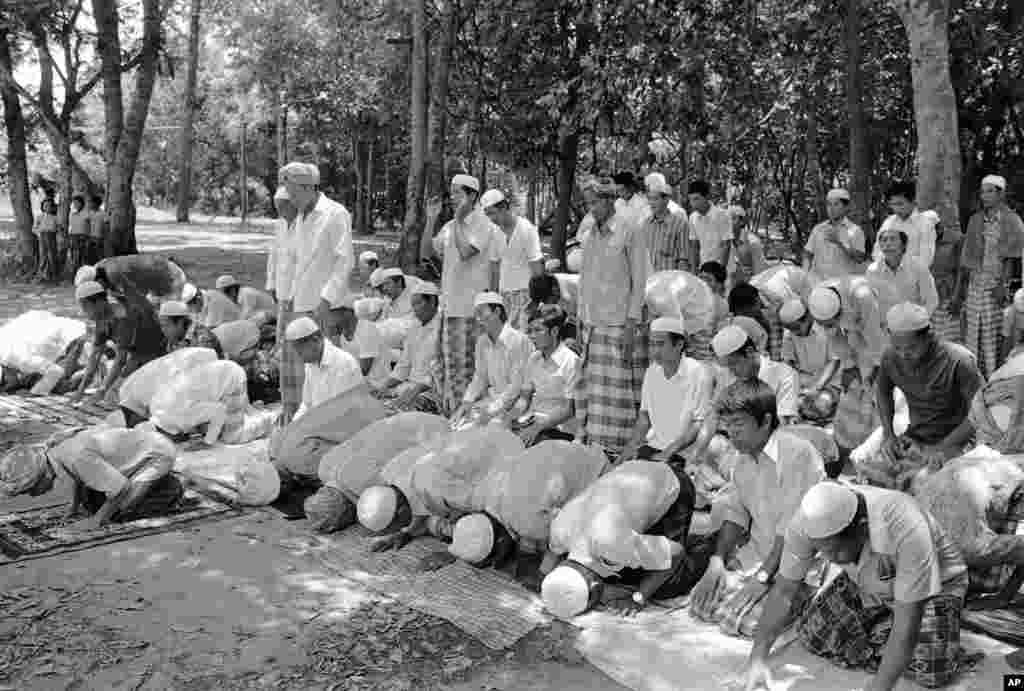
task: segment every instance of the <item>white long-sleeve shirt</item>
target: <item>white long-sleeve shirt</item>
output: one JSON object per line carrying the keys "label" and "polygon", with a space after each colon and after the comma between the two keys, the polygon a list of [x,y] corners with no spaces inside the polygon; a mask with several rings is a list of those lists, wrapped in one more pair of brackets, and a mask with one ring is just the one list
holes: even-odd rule
{"label": "white long-sleeve shirt", "polygon": [[301,405],[295,417],[297,418],[310,409],[335,397],[362,383],[364,379],[358,361],[351,354],[325,340],[323,353],[319,364],[306,364]]}
{"label": "white long-sleeve shirt", "polygon": [[[912,257],[926,269],[930,269],[934,259],[936,248],[936,231],[934,223],[916,208],[905,220],[894,214],[887,217],[879,230],[879,235],[883,231],[891,229],[906,232],[908,240],[906,251],[906,255]],[[882,260],[880,247],[876,244],[873,256],[874,260]]]}
{"label": "white long-sleeve shirt", "polygon": [[294,223],[288,223],[287,219],[280,218],[275,223],[275,241],[272,245],[268,255],[266,289],[274,292],[278,300],[282,301],[291,300],[292,296],[291,292],[294,286],[295,252],[294,240],[295,234],[295,228]]}
{"label": "white long-sleeve shirt", "polygon": [[351,224],[351,216],[345,207],[321,194],[315,206],[310,212],[296,217],[293,226],[294,267],[291,289],[283,292],[293,300],[293,310],[302,312],[316,309],[321,299],[327,300],[332,308],[338,308],[348,291],[349,275],[354,265]]}

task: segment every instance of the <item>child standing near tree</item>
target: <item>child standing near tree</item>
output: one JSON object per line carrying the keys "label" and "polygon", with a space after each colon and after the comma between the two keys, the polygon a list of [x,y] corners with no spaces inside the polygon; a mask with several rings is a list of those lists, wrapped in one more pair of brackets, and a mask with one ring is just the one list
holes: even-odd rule
{"label": "child standing near tree", "polygon": [[107,225],[106,214],[102,211],[101,206],[103,201],[101,196],[96,195],[91,198],[89,207],[90,231],[90,235],[88,263],[94,264],[101,260],[104,256],[104,241],[107,230]]}
{"label": "child standing near tree", "polygon": [[38,276],[44,280],[55,280],[57,272],[57,225],[56,204],[52,198],[48,197],[41,202],[41,213],[35,220],[33,231],[37,237],[39,249]]}
{"label": "child standing near tree", "polygon": [[69,217],[69,225],[70,261],[71,269],[75,271],[82,266],[89,263],[90,230],[91,222],[90,212],[85,210],[85,198],[81,195],[75,195],[72,199],[72,211]]}

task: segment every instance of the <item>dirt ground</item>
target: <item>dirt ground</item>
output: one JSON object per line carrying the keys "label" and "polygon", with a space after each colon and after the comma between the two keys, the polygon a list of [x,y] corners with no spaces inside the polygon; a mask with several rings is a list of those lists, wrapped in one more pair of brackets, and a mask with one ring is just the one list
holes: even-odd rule
{"label": "dirt ground", "polygon": [[[583,660],[573,647],[575,630],[563,625],[535,631],[511,649],[494,653],[446,621],[419,613],[325,570],[297,548],[306,529],[303,522],[287,522],[274,512],[254,511],[240,517],[197,524],[178,531],[0,567],[0,691],[66,690],[133,691],[279,689],[312,690],[401,690],[500,691],[556,689],[563,691],[622,691],[620,687]],[[184,226],[152,224],[139,229],[140,251],[162,251],[178,260],[192,280],[207,287],[223,272],[263,286],[269,228],[239,232],[230,225]],[[45,309],[78,317],[70,286],[10,285],[0,281],[0,324],[27,309]],[[358,240],[356,249],[386,249],[388,242]],[[25,500],[0,503],[0,512],[27,504]],[[61,500],[57,490],[43,499],[49,504]],[[1,430],[8,437],[26,433],[20,430]]]}

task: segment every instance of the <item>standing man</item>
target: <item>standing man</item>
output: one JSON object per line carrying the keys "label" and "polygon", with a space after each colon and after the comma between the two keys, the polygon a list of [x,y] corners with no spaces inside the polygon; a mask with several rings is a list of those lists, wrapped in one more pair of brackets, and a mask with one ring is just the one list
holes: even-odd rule
{"label": "standing man", "polygon": [[602,178],[587,190],[585,197],[589,212],[594,220],[593,226],[581,234],[582,266],[579,285],[578,319],[582,328],[584,348],[582,367],[575,398],[577,419],[581,421],[580,436],[585,443],[600,445],[608,454],[618,455],[629,440],[639,407],[641,383],[648,364],[647,339],[637,328],[642,318],[649,261],[645,240],[640,228],[614,210],[618,187],[610,179]]}
{"label": "standing man", "polygon": [[[282,309],[278,324],[290,324],[298,315],[313,316],[323,328],[329,323],[331,310],[340,307],[349,290],[349,274],[354,265],[351,229],[351,215],[344,206],[329,199],[318,190],[319,171],[316,165],[292,162],[282,168],[279,174],[289,200],[297,211],[291,230],[279,228],[279,240],[284,237],[283,247],[276,247],[275,292]],[[282,353],[282,370],[281,381],[283,405],[283,420],[286,424],[295,414],[301,402],[302,378],[296,379],[291,359],[296,355],[285,348]]]}
{"label": "standing man", "polygon": [[674,213],[669,208],[672,189],[664,180],[663,176],[648,175],[647,198],[650,208],[650,213],[645,220],[642,229],[649,251],[653,271],[674,270],[693,271],[696,267],[696,258],[699,251],[696,240],[692,240],[689,226],[684,212]]}
{"label": "standing man", "polygon": [[[918,262],[926,269],[930,269],[935,256],[936,246],[936,235],[934,217],[920,212],[916,204],[916,186],[914,182],[897,182],[888,189],[887,197],[892,214],[884,221],[878,234],[890,230],[907,233],[907,254]],[[881,248],[877,246],[873,255],[876,260],[881,259]]]}
{"label": "standing man", "polygon": [[95,264],[104,258],[104,238],[106,234],[107,220],[106,215],[101,208],[104,199],[98,195],[93,195],[89,201],[89,251],[88,264]]}
{"label": "standing man", "polygon": [[542,275],[544,268],[540,240],[537,228],[526,219],[512,212],[509,201],[500,190],[490,189],[481,196],[481,206],[488,218],[501,232],[498,236],[498,251],[500,255],[500,268],[499,287],[508,315],[508,324],[521,331],[525,331],[524,310],[529,301],[529,281],[531,277]]}
{"label": "standing man", "polygon": [[828,191],[826,202],[828,220],[815,226],[812,230],[804,249],[803,268],[811,273],[814,284],[829,279],[837,279],[862,272],[863,262],[867,259],[865,234],[862,229],[847,218],[851,201],[850,192],[839,188]]}
{"label": "standing man", "polygon": [[929,270],[916,259],[908,254],[908,236],[903,230],[881,229],[877,236],[877,244],[883,257],[872,262],[868,267],[865,274],[876,293],[882,313],[886,314],[891,307],[902,302],[910,302],[924,306],[930,315],[938,307],[939,301],[934,279]]}
{"label": "standing man", "polygon": [[447,412],[458,408],[473,376],[477,326],[474,316],[474,299],[478,293],[497,289],[499,256],[496,230],[477,204],[480,192],[480,184],[476,177],[459,173],[452,178],[450,193],[455,210],[454,218],[447,223],[433,240],[434,250],[443,257],[441,296],[443,320],[442,348],[444,367],[444,400]]}
{"label": "standing man", "polygon": [[693,210],[690,215],[689,221],[693,234],[699,243],[700,263],[718,261],[723,267],[728,266],[732,238],[732,219],[726,210],[710,202],[710,186],[705,180],[694,180],[688,187],[689,202]]}

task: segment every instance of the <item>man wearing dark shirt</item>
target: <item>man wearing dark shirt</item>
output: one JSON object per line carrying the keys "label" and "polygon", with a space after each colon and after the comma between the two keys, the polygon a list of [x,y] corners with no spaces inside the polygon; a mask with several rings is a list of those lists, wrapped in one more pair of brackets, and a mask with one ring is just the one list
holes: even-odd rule
{"label": "man wearing dark shirt", "polygon": [[[877,397],[883,435],[881,451],[863,462],[858,469],[870,482],[904,490],[916,473],[926,464],[937,470],[946,461],[960,454],[975,432],[968,416],[971,401],[983,382],[975,357],[963,346],[936,338],[931,329],[929,314],[924,307],[910,303],[901,303],[891,308],[886,315],[892,342],[883,355],[877,381]],[[897,437],[894,431],[894,403],[893,392],[896,387],[903,391],[909,408],[909,426],[902,436]]]}
{"label": "man wearing dark shirt", "polygon": [[78,389],[73,396],[74,400],[80,399],[94,377],[99,364],[100,355],[108,342],[114,343],[116,355],[114,364],[96,394],[96,398],[104,398],[120,379],[127,376],[146,363],[167,353],[166,341],[153,306],[140,296],[130,293],[119,297],[119,302],[110,302],[106,291],[99,283],[88,281],[76,287],[76,298],[88,319],[95,322],[94,351]]}

